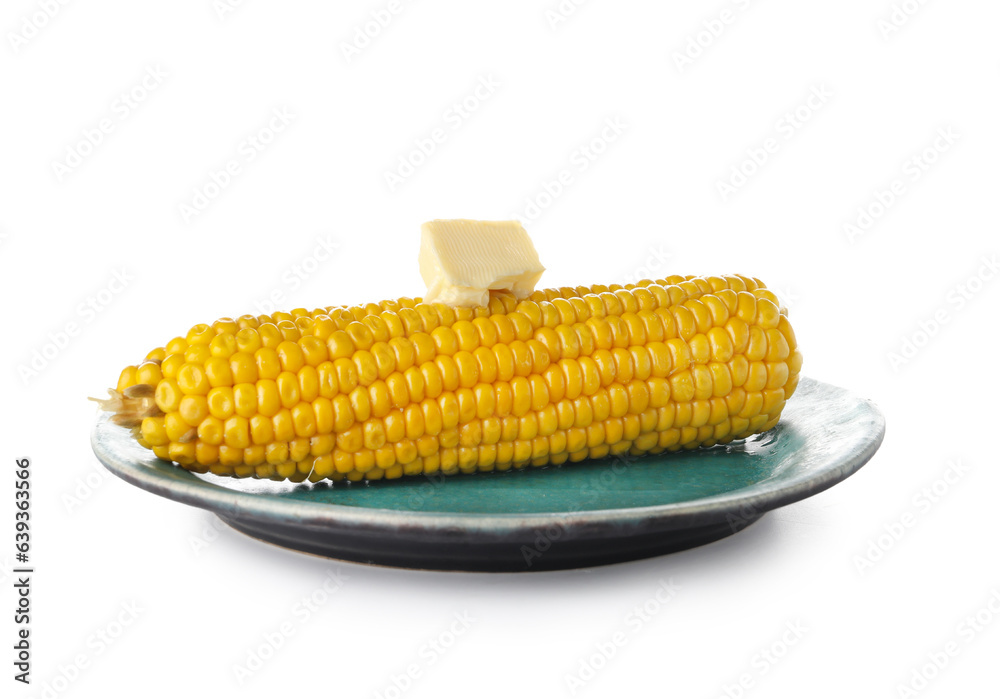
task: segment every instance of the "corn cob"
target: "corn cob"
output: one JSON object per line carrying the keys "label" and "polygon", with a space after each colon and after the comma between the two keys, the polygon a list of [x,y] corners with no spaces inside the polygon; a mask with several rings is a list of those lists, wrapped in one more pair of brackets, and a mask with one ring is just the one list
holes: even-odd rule
{"label": "corn cob", "polygon": [[775,295],[756,279],[739,275],[718,277],[675,276],[636,284],[538,290],[519,302],[511,292],[491,292],[488,306],[459,308],[407,298],[361,305],[222,319],[198,326],[149,353],[141,364],[125,368],[104,407],[157,456],[199,473],[296,481],[390,479],[406,475],[503,470],[629,453],[636,455],[722,444],[772,428],[797,384],[802,360],[791,326]]}

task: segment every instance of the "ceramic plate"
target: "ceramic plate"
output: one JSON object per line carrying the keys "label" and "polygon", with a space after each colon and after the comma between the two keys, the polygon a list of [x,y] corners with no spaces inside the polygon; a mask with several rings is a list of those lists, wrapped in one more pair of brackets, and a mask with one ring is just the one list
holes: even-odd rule
{"label": "ceramic plate", "polygon": [[884,419],[874,404],[839,388],[803,377],[775,429],[740,442],[702,450],[620,459],[606,459],[523,470],[431,478],[422,476],[369,483],[291,484],[193,474],[159,459],[135,443],[126,429],[111,424],[104,413],[92,432],[92,446],[99,460],[117,476],[152,493],[211,511],[236,530],[272,544],[339,559],[410,568],[491,571],[532,571],[591,566],[653,556],[701,545],[737,533],[770,510],[805,498],[844,480],[866,463],[878,449],[884,434]]}

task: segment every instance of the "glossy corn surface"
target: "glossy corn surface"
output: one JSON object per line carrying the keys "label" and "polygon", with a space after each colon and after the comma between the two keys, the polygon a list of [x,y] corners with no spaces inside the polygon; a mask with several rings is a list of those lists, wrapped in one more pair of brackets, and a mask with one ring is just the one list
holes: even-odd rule
{"label": "glossy corn surface", "polygon": [[159,456],[197,472],[298,481],[382,479],[408,475],[503,470],[624,454],[644,454],[724,443],[772,428],[797,384],[802,361],[792,329],[774,294],[753,277],[674,277],[622,287],[617,285],[538,290],[521,302],[509,293],[493,293],[488,306],[460,309],[406,298],[362,305],[229,318],[198,326],[149,353],[141,364],[124,368],[116,388],[120,394],[155,397],[155,404],[133,418],[139,440]]}

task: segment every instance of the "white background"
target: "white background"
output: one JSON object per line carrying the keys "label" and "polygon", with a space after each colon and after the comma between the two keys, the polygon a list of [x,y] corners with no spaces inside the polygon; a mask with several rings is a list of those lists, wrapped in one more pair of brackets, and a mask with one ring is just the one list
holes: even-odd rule
{"label": "white background", "polygon": [[[996,37],[1000,6],[984,0],[951,2],[860,2],[586,2],[556,23],[551,2],[408,1],[350,61],[344,52],[388,2],[248,2],[220,15],[219,2],[70,2],[44,14],[45,2],[9,0],[0,15],[0,266],[5,312],[3,394],[2,609],[13,609],[13,459],[27,455],[33,462],[33,684],[27,689],[12,681],[12,615],[0,624],[3,696],[407,696],[571,696],[570,677],[619,631],[626,641],[575,696],[771,697],[880,696],[982,696],[1000,645],[1000,566],[996,553],[997,316],[1000,282],[982,259],[996,259],[1000,50]],[[760,277],[785,298],[805,357],[804,373],[874,399],[888,418],[886,443],[864,470],[833,489],[769,515],[737,537],[673,556],[589,570],[524,575],[438,574],[342,564],[279,550],[215,528],[210,516],[138,490],[105,474],[88,447],[96,409],[84,399],[114,384],[122,367],[198,322],[254,311],[277,290],[283,310],[421,294],[416,258],[419,224],[433,218],[523,219],[546,265],[545,285],[608,283],[638,276],[738,271]],[[233,669],[286,622],[294,632],[242,685]],[[385,178],[439,127],[444,141],[392,189]],[[181,212],[231,159],[241,170],[193,217]],[[476,621],[442,656],[421,650],[465,611]],[[307,617],[296,604],[319,588],[330,569],[347,576],[342,587]],[[289,122],[264,148],[248,145],[278,109]],[[411,663],[421,674],[403,693],[389,689]],[[308,261],[326,236],[339,246],[332,259]],[[719,188],[741,164],[750,175],[724,197]],[[119,618],[130,622],[109,647],[98,636]],[[950,642],[954,654],[940,671],[923,667]],[[679,587],[667,604],[651,603],[661,580]],[[72,322],[77,331],[64,348],[47,348]],[[26,374],[36,350],[52,357],[36,373]],[[648,604],[656,612],[637,625],[632,609]],[[92,148],[85,137],[104,120],[105,132]],[[881,208],[876,193],[893,190],[895,200]],[[452,106],[468,98],[473,109],[464,117]],[[130,281],[105,292],[117,271]],[[295,265],[312,273],[293,285]]]}

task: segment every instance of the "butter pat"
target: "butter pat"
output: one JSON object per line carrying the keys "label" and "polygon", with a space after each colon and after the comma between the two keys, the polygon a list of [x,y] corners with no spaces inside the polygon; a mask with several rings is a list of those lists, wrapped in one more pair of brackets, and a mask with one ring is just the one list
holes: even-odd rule
{"label": "butter pat", "polygon": [[420,272],[428,290],[423,299],[427,304],[437,302],[457,307],[485,306],[489,303],[489,290],[509,290],[518,298],[525,298],[533,292],[545,268],[541,264],[532,242],[524,228],[516,221],[482,221],[458,219],[454,220],[437,220],[422,224],[419,263]]}

